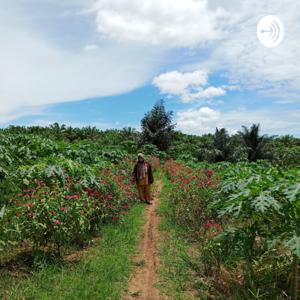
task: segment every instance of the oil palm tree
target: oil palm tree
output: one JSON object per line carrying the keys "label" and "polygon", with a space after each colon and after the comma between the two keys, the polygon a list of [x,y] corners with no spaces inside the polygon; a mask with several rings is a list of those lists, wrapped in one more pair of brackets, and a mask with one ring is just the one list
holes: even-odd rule
{"label": "oil palm tree", "polygon": [[249,128],[245,127],[247,126],[242,126],[243,130],[238,132],[241,137],[244,144],[247,148],[248,160],[252,162],[261,159],[267,158],[268,154],[266,148],[267,142],[271,139],[264,135],[260,135],[260,124],[254,124]]}
{"label": "oil palm tree", "polygon": [[215,135],[214,133],[213,140],[213,145],[216,150],[216,152],[215,161],[218,162],[223,161],[230,160],[230,158],[232,151],[230,143],[230,138],[228,133],[226,129],[225,128],[221,128],[221,129],[216,128]]}
{"label": "oil palm tree", "polygon": [[175,124],[172,124],[172,120],[173,112],[171,111],[166,112],[164,105],[164,101],[160,100],[157,104],[155,104],[151,111],[145,114],[144,118],[141,121],[141,125],[142,131],[140,145],[144,145],[148,143],[154,144],[159,150],[163,151],[168,150],[172,143],[174,139],[174,132]]}

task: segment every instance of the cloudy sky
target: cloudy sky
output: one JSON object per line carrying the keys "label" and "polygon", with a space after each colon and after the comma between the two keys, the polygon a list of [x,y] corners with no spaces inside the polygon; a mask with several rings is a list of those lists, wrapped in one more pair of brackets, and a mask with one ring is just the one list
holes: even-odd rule
{"label": "cloudy sky", "polygon": [[[226,127],[231,132],[239,130],[241,125],[261,124],[264,133],[300,135],[300,2],[293,0],[208,0],[12,0],[0,0],[0,126],[5,127],[11,124],[24,125],[46,125],[57,122],[80,127],[90,125],[103,129],[130,126],[138,128],[140,119],[158,99],[165,99],[167,109],[173,110],[177,128],[187,133],[200,134],[214,131],[216,127]],[[268,14],[277,15],[284,23],[285,33],[283,42],[277,48],[264,48],[256,38],[256,28],[260,19]]]}

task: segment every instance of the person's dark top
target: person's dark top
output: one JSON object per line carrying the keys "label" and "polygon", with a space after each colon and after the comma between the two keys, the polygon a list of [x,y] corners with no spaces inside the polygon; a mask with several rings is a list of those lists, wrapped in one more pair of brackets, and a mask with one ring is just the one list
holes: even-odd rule
{"label": "person's dark top", "polygon": [[[148,174],[148,180],[149,184],[153,184],[154,180],[152,169],[152,167],[150,163],[146,161],[144,163],[148,165],[148,171],[147,176]],[[132,173],[132,176],[137,183],[138,181],[138,174],[137,169],[138,169],[137,167],[140,162],[136,162],[135,167],[134,165],[134,169]]]}

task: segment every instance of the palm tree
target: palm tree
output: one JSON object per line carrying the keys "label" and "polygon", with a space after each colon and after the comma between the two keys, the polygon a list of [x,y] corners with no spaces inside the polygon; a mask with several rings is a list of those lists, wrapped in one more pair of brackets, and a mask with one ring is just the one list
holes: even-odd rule
{"label": "palm tree", "polygon": [[230,138],[228,133],[226,129],[225,128],[221,128],[221,129],[216,128],[215,135],[214,133],[213,140],[213,145],[216,150],[215,153],[216,153],[215,160],[216,162],[225,161],[230,159],[231,151]]}
{"label": "palm tree", "polygon": [[246,126],[242,126],[243,130],[238,132],[242,139],[242,140],[247,148],[248,158],[248,160],[252,162],[261,159],[267,158],[266,147],[266,145],[270,138],[264,135],[260,135],[260,124],[253,124],[249,130]]}
{"label": "palm tree", "polygon": [[151,111],[145,114],[144,118],[141,121],[141,125],[142,131],[140,145],[144,145],[149,143],[155,145],[159,150],[164,151],[168,150],[172,143],[174,139],[174,132],[175,124],[172,124],[172,120],[173,112],[171,111],[166,112],[164,105],[164,101],[160,100],[157,104],[155,104]]}

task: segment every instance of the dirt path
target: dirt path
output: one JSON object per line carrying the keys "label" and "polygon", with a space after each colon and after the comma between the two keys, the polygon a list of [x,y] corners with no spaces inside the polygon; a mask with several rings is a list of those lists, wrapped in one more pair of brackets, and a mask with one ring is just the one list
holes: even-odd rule
{"label": "dirt path", "polygon": [[162,183],[160,180],[157,182],[155,194],[153,198],[152,205],[149,205],[146,212],[146,223],[144,226],[137,256],[135,258],[135,262],[137,266],[135,271],[130,279],[127,294],[121,299],[126,300],[136,299],[147,300],[167,299],[165,297],[159,294],[159,290],[155,286],[157,279],[156,271],[159,263],[158,256],[158,247],[159,237],[160,237],[158,228],[159,220],[156,210],[159,205],[159,198],[162,187]]}

